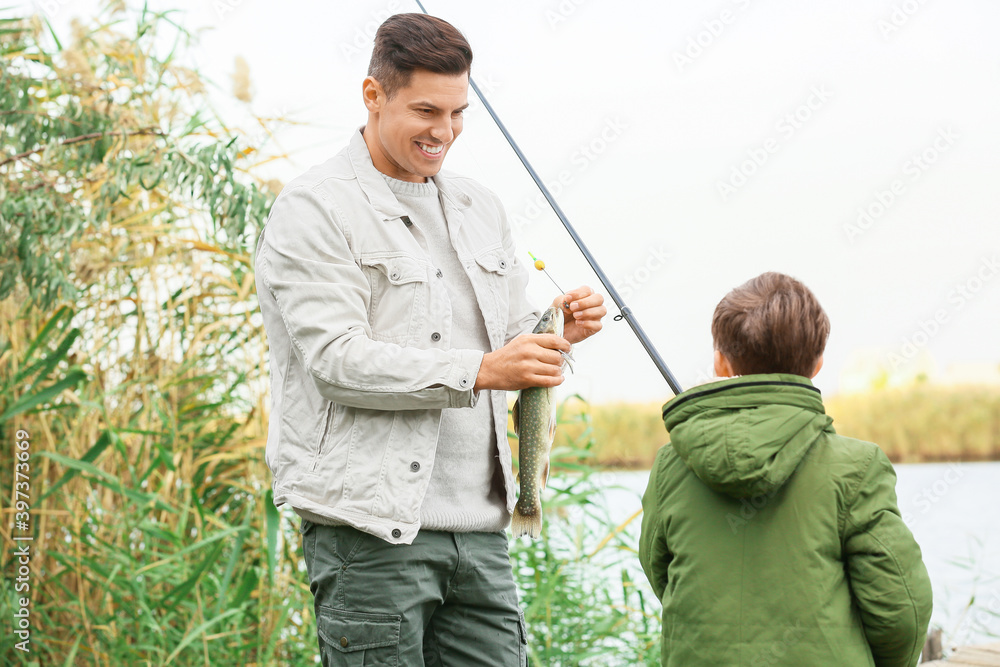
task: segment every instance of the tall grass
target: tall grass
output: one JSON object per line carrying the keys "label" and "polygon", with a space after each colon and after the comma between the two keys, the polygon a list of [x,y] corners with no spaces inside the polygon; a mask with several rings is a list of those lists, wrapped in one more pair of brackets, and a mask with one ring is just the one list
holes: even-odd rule
{"label": "tall grass", "polygon": [[660,644],[659,604],[645,580],[633,581],[637,556],[636,530],[627,530],[638,514],[619,525],[610,520],[604,494],[607,490],[593,477],[598,468],[594,466],[595,434],[585,402],[573,396],[560,405],[547,494],[543,497],[545,522],[541,536],[535,541],[524,538],[511,541],[511,558],[529,633],[529,659],[532,666],[601,665],[611,667],[659,664]]}
{"label": "tall grass", "polygon": [[[300,571],[296,543],[283,539],[288,527],[270,499],[270,475],[261,457],[266,430],[265,339],[257,316],[249,251],[272,198],[246,171],[252,166],[238,134],[211,120],[197,74],[174,61],[188,37],[165,12],[125,12],[115,4],[91,25],[78,24],[65,44],[38,19],[0,19],[0,95],[4,130],[0,135],[0,475],[1,534],[0,663],[47,665],[247,665],[306,664],[316,652],[311,598]],[[14,590],[18,560],[13,554],[14,432],[30,433],[30,590]],[[9,624],[21,596],[30,599],[30,652],[17,651]]]}
{"label": "tall grass", "polygon": [[[593,458],[591,463],[606,468],[649,469],[657,451],[669,439],[660,416],[662,403],[650,403],[634,404],[626,403],[590,404],[579,400],[564,402],[565,422],[559,429],[571,441],[587,437],[592,443]],[[512,440],[512,446],[516,448],[516,440]]]}
{"label": "tall grass", "polygon": [[887,388],[854,395],[835,396],[827,401],[827,408],[839,433],[879,444],[893,460],[901,462],[916,462],[961,460],[970,461],[1000,459],[1000,387],[982,386],[941,387],[922,383],[903,388]]}
{"label": "tall grass", "polygon": [[[824,403],[838,433],[878,444],[894,462],[971,461],[1000,459],[1000,387],[982,386],[945,387],[919,383],[908,387],[875,389],[864,393],[826,397]],[[649,469],[659,448],[670,439],[660,416],[662,403],[618,403],[570,406],[566,409],[576,414],[585,409],[589,412],[591,433],[594,441],[593,463],[606,468]],[[563,426],[563,431],[571,438],[579,437],[584,430],[580,423]],[[512,438],[511,443],[516,451],[516,440]]]}

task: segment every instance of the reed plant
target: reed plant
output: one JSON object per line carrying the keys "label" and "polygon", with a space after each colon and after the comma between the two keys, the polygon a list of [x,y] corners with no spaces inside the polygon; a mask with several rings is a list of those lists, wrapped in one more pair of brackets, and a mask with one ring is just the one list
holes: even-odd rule
{"label": "reed plant", "polygon": [[[827,413],[834,419],[834,428],[842,435],[877,443],[894,462],[975,461],[1000,459],[1000,386],[936,386],[923,381],[905,387],[875,388],[859,393],[824,398]],[[659,448],[670,440],[661,417],[662,402],[652,403],[612,403],[570,407],[569,410],[588,410],[594,446],[593,464],[606,468],[629,469],[649,469]],[[569,437],[580,437],[583,427],[579,423],[563,426]],[[512,447],[516,448],[516,439],[511,438]]]}
{"label": "reed plant", "polygon": [[879,444],[893,460],[898,462],[965,461],[1000,460],[1000,386],[937,386],[924,382],[918,382],[906,387],[874,389],[867,392],[833,397],[827,401],[827,411],[834,419],[834,425],[839,433]]}
{"label": "reed plant", "polygon": [[635,580],[637,556],[637,513],[620,523],[610,520],[605,494],[608,490],[594,475],[600,470],[595,461],[596,441],[590,411],[581,397],[571,396],[558,405],[556,438],[551,455],[551,469],[547,491],[543,498],[545,524],[538,540],[522,538],[511,541],[510,553],[529,635],[529,663],[534,666],[600,665],[609,667],[659,664],[660,649],[659,603],[645,579]]}
{"label": "reed plant", "polygon": [[[0,19],[0,115],[0,426],[2,430],[0,582],[0,660],[4,664],[117,665],[262,665],[311,663],[316,651],[312,607],[287,519],[271,502],[269,473],[261,457],[266,431],[266,347],[256,302],[250,251],[274,194],[252,176],[257,147],[216,119],[197,73],[177,60],[190,36],[173,21],[172,12],[132,11],[111,2],[92,23],[75,22],[72,35],[60,37],[39,17]],[[29,600],[30,640],[19,649],[9,624],[23,596]],[[30,544],[28,590],[17,589],[15,546]],[[28,471],[15,479],[15,437],[28,441]],[[18,499],[30,505],[29,520],[17,527],[13,521]]]}

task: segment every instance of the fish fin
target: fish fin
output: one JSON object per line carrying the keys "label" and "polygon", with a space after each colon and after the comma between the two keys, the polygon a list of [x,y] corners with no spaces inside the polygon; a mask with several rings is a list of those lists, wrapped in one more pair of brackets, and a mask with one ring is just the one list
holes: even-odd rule
{"label": "fish fin", "polygon": [[565,352],[559,351],[563,359],[563,364],[569,367],[570,371],[575,374],[575,370],[573,368],[571,361],[575,361],[572,356],[572,352]]}
{"label": "fish fin", "polygon": [[536,539],[540,534],[542,526],[542,515],[540,503],[533,510],[531,514],[525,514],[521,512],[520,505],[515,506],[511,521],[511,530],[515,538],[525,535],[529,535],[532,539]]}
{"label": "fish fin", "polygon": [[548,478],[550,469],[550,461],[546,460],[545,464],[541,478],[541,487],[542,489],[546,488]]}
{"label": "fish fin", "polygon": [[516,436],[519,432],[519,409],[520,397],[518,397],[513,405],[512,410],[512,417],[513,429]]}

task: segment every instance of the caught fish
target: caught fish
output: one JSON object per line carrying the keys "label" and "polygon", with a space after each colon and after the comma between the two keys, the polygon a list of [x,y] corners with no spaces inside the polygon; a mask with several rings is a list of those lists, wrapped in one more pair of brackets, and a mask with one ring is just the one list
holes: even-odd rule
{"label": "caught fish", "polygon": [[[521,390],[512,410],[513,428],[519,439],[518,469],[519,496],[512,516],[511,529],[515,538],[526,534],[537,539],[542,527],[542,511],[540,494],[547,481],[549,470],[549,456],[556,426],[555,388],[531,387]],[[546,309],[532,333],[550,333],[563,336],[564,322],[562,310],[553,306]],[[566,364],[572,357],[566,353],[562,353]]]}

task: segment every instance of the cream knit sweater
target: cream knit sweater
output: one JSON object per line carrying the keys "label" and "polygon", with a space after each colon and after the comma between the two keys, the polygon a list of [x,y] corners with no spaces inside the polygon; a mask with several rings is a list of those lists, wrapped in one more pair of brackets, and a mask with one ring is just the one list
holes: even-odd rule
{"label": "cream knit sweater", "polygon": [[[436,454],[429,484],[421,509],[422,529],[461,532],[502,530],[509,524],[509,515],[506,508],[502,474],[499,469],[497,442],[490,405],[489,390],[483,390],[474,408],[443,408]],[[452,313],[452,347],[491,351],[488,334],[470,281],[451,242],[437,187],[432,180],[422,183],[407,182],[382,175],[402,206],[409,211],[410,231],[428,253],[449,293]]]}

